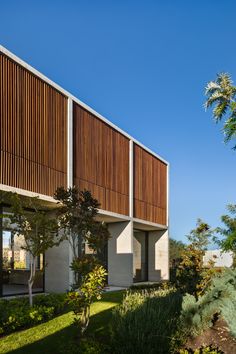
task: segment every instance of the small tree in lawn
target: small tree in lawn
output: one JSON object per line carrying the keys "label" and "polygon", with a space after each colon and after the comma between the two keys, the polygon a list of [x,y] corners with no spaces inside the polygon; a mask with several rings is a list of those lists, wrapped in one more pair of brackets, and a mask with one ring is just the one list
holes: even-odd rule
{"label": "small tree in lawn", "polygon": [[38,197],[27,199],[17,194],[12,194],[11,203],[12,205],[11,210],[11,214],[8,215],[12,226],[12,230],[15,235],[23,235],[25,243],[25,245],[21,247],[29,254],[30,262],[30,276],[28,280],[29,302],[31,307],[33,303],[32,290],[36,275],[36,270],[37,260],[40,255],[45,253],[50,248],[54,246],[58,246],[63,239],[59,235],[59,229],[58,221],[53,217],[48,209],[42,207],[42,203]]}
{"label": "small tree in lawn", "polygon": [[[73,258],[71,266],[74,276],[74,280],[73,289],[77,290],[69,292],[68,297],[69,302],[73,307],[75,317],[75,321],[79,328],[79,334],[82,335],[86,329],[89,323],[90,311],[90,307],[93,301],[100,298],[103,289],[105,285],[106,271],[103,266],[103,262],[102,257],[104,249],[109,237],[109,232],[106,224],[95,219],[98,213],[99,202],[91,195],[90,191],[81,191],[76,187],[71,187],[67,189],[60,187],[55,193],[55,199],[59,201],[58,218],[61,228],[63,226],[65,238],[68,240],[72,250]],[[86,242],[94,254],[85,255],[83,249]]]}

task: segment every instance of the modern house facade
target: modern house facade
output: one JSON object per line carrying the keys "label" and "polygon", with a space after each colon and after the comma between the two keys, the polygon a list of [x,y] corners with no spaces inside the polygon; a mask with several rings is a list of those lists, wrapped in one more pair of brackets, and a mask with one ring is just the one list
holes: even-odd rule
{"label": "modern house facade", "polygon": [[[169,164],[163,159],[56,84],[4,48],[0,45],[0,190],[16,192],[29,197],[37,196],[48,203],[55,203],[53,195],[57,187],[62,186],[67,187],[76,185],[81,189],[91,190],[92,194],[101,203],[98,219],[105,221],[108,225],[111,237],[108,243],[107,265],[108,271],[108,284],[118,286],[128,286],[136,282],[167,280],[169,276],[168,259],[168,186]],[[14,236],[5,228],[3,219],[0,234],[0,297],[26,292],[28,269],[27,254],[21,248],[23,241],[20,236]],[[34,291],[63,292],[69,288],[72,280],[70,271],[71,253],[68,243],[64,242],[58,247],[54,247],[38,260],[38,271],[46,264],[44,275],[40,271]],[[8,208],[4,205],[0,205],[2,211]]]}

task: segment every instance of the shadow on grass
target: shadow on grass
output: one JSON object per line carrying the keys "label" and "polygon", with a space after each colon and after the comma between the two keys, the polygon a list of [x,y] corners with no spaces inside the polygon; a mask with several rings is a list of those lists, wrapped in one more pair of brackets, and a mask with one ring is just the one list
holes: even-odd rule
{"label": "shadow on grass", "polygon": [[[83,353],[84,351],[80,349],[79,345],[77,328],[72,324],[64,328],[39,340],[37,340],[30,344],[27,344],[17,349],[4,352],[11,354],[66,354]],[[109,344],[110,337],[109,330],[109,325],[112,315],[112,311],[114,307],[103,310],[91,316],[90,323],[85,335],[83,342],[92,342],[94,348],[94,343],[101,344]],[[116,294],[105,294],[102,300],[103,304],[105,302],[120,303],[124,294],[118,293]],[[92,353],[96,353],[96,348]],[[24,332],[21,333],[24,335]]]}

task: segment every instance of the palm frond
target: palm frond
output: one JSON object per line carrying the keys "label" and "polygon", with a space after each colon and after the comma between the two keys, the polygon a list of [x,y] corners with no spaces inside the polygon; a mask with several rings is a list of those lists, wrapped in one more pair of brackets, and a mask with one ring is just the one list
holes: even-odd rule
{"label": "palm frond", "polygon": [[225,101],[229,102],[228,98],[225,96],[223,92],[219,91],[215,91],[215,92],[211,94],[205,103],[205,107],[208,108],[212,106],[214,104],[218,102],[223,103]]}
{"label": "palm frond", "polygon": [[[224,137],[224,142],[227,143],[233,139],[236,139],[236,114],[233,114],[232,116],[227,119],[224,125],[223,130],[225,138]],[[235,150],[235,147],[234,148]]]}
{"label": "palm frond", "polygon": [[217,74],[217,76],[216,83],[221,87],[225,87],[232,86],[233,82],[231,78],[230,74],[222,72],[222,73]]}
{"label": "palm frond", "polygon": [[211,82],[208,82],[206,87],[205,88],[205,95],[208,95],[214,93],[215,91],[220,89],[220,85],[214,81],[209,81]]}
{"label": "palm frond", "polygon": [[226,114],[229,107],[229,104],[227,100],[223,100],[223,101],[215,106],[213,110],[213,115],[216,121],[217,122],[222,119],[222,117]]}

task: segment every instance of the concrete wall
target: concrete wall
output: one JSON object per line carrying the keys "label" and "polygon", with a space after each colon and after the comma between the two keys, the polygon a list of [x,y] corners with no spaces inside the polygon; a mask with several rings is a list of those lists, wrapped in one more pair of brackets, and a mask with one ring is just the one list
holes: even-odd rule
{"label": "concrete wall", "polygon": [[154,281],[169,280],[169,244],[168,233],[167,229],[162,231],[149,231],[149,254],[148,271],[149,281]]}
{"label": "concrete wall", "polygon": [[69,267],[71,262],[70,261],[70,249],[68,241],[63,241],[58,247],[54,247],[48,250],[45,255],[45,261],[46,265],[45,272],[45,292],[55,292],[57,293],[64,292],[69,289],[70,285],[70,274],[71,272]]}
{"label": "concrete wall", "polygon": [[[108,242],[108,284],[116,286],[129,286],[133,284],[134,268],[141,266],[142,256],[142,250],[137,247],[138,257],[137,261],[134,265],[133,248],[133,242],[140,242],[143,237],[143,232],[137,233],[136,241],[133,236],[133,221],[111,223],[108,225],[111,236]],[[45,292],[64,292],[69,289],[72,282],[72,273],[70,269],[71,259],[71,251],[68,242],[64,241],[59,247],[54,247],[46,252],[45,257],[46,264],[45,275]],[[169,280],[169,261],[168,250],[169,246],[168,235],[168,231],[149,231],[148,254],[148,280],[152,281]]]}
{"label": "concrete wall", "polygon": [[109,230],[112,238],[108,241],[108,285],[125,286],[130,286],[133,282],[133,223],[130,221],[126,222],[120,222],[109,224]]}

